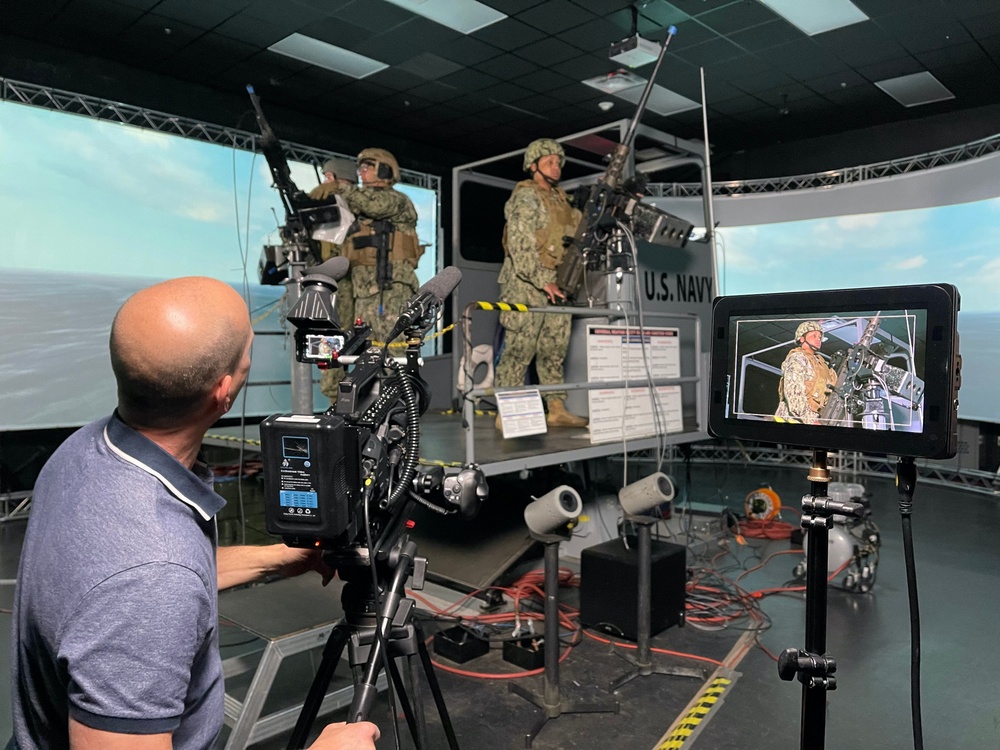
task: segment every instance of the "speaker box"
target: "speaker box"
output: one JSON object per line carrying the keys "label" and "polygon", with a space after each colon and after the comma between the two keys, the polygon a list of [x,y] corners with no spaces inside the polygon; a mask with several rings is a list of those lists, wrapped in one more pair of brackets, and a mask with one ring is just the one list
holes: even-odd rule
{"label": "speaker box", "polygon": [[[638,540],[629,536],[629,550],[619,538],[587,548],[581,552],[580,595],[580,620],[583,625],[631,640],[637,640],[638,576]],[[686,547],[656,540],[651,540],[651,579],[650,636],[654,635],[675,624],[683,624],[686,595]]]}

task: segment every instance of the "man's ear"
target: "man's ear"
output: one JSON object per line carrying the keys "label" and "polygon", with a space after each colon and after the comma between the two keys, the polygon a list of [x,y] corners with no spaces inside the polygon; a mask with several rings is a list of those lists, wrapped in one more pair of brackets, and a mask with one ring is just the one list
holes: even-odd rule
{"label": "man's ear", "polygon": [[230,373],[220,377],[212,389],[211,394],[213,404],[217,409],[221,409],[222,413],[228,412],[232,405],[231,391],[233,382],[233,377]]}

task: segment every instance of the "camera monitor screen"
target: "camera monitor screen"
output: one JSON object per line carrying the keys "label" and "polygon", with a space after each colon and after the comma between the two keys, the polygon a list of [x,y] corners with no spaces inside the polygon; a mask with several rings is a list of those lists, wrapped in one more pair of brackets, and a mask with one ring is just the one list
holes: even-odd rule
{"label": "camera monitor screen", "polygon": [[957,396],[960,368],[956,327],[960,295],[952,285],[924,285],[779,294],[718,297],[714,303],[710,387],[709,431],[714,435],[834,450],[849,450],[906,456],[945,457],[955,455],[957,431]]}

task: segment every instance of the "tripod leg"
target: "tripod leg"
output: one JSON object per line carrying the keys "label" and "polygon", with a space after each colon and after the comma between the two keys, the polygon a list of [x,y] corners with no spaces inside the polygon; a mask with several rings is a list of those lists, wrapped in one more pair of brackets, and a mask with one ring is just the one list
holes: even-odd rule
{"label": "tripod leg", "polygon": [[457,739],[444,700],[429,654],[422,629],[418,622],[413,623],[416,632],[419,657],[444,730],[451,750],[459,750]]}
{"label": "tripod leg", "polygon": [[428,748],[428,738],[426,716],[421,693],[421,686],[414,668],[414,662],[415,654],[408,650],[405,655],[403,663],[405,674],[407,680],[410,702],[413,707],[417,730],[417,748]]}
{"label": "tripod leg", "polygon": [[327,641],[319,667],[310,688],[287,746],[287,750],[299,750],[304,747],[310,730],[315,720],[349,636],[349,627],[342,621],[333,628]]}
{"label": "tripod leg", "polygon": [[416,719],[397,665],[394,657],[388,660],[388,672],[393,684],[395,692],[403,711],[409,730],[418,750],[425,750],[421,738],[417,729]]}

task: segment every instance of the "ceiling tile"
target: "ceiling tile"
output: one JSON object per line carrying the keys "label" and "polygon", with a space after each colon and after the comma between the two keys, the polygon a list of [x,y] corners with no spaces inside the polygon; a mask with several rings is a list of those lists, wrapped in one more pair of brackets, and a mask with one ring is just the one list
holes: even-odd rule
{"label": "ceiling tile", "polygon": [[445,76],[440,79],[441,83],[453,86],[463,91],[472,92],[488,88],[500,82],[498,78],[474,69],[468,68],[464,68],[449,75]]}
{"label": "ceiling tile", "polygon": [[536,66],[528,61],[511,54],[506,54],[489,60],[472,67],[503,80],[509,80],[534,71]]}
{"label": "ceiling tile", "polygon": [[778,19],[773,21],[752,27],[745,30],[730,34],[727,38],[734,43],[751,52],[802,39],[803,35],[801,31],[783,19]]}
{"label": "ceiling tile", "polygon": [[609,60],[606,55],[582,55],[552,66],[551,67],[554,71],[576,80],[582,80],[614,71],[620,67],[617,63]]}
{"label": "ceiling tile", "polygon": [[431,52],[423,52],[396,66],[402,70],[429,80],[435,80],[463,69],[459,64],[442,58]]}
{"label": "ceiling tile", "polygon": [[215,27],[214,31],[231,39],[241,41],[265,48],[300,30],[298,22],[290,18],[283,24],[279,23],[265,22],[246,11],[233,16],[224,22]]}
{"label": "ceiling tile", "polygon": [[515,84],[540,93],[549,92],[553,90],[573,84],[575,82],[566,76],[549,69],[541,69],[512,80],[511,82]]}
{"label": "ceiling tile", "polygon": [[346,49],[356,51],[359,44],[373,35],[372,31],[363,28],[337,19],[329,18],[323,18],[302,28],[301,33],[324,42]]}
{"label": "ceiling tile", "polygon": [[872,22],[862,22],[811,37],[820,45],[849,65],[856,67],[901,57],[907,53],[902,46],[888,36]]}
{"label": "ceiling tile", "polygon": [[865,78],[853,70],[845,69],[845,70],[835,73],[804,80],[803,84],[820,94],[825,94],[829,92],[861,85],[870,85],[870,81]]}
{"label": "ceiling tile", "polygon": [[837,72],[847,68],[846,64],[833,53],[818,45],[810,38],[801,36],[798,40],[757,51],[756,57],[800,80]]}
{"label": "ceiling tile", "polygon": [[733,43],[723,38],[718,38],[695,46],[682,49],[678,51],[672,51],[677,57],[695,66],[704,66],[710,63],[719,62],[746,56],[745,52]]}
{"label": "ceiling tile", "polygon": [[980,42],[969,42],[964,44],[950,46],[919,53],[914,55],[925,68],[930,69],[964,63],[979,63],[986,64],[990,61]]}
{"label": "ceiling tile", "polygon": [[507,18],[478,31],[473,33],[473,37],[499,48],[510,51],[545,38],[545,33],[513,18]]}
{"label": "ceiling tile", "polygon": [[614,12],[620,9],[629,7],[634,0],[573,0],[574,4],[578,5],[590,11],[599,16],[605,17]]}
{"label": "ceiling tile", "polygon": [[250,0],[237,4],[231,2],[205,2],[201,0],[162,0],[156,7],[156,13],[165,17],[192,25],[200,28],[211,29],[250,5]]}
{"label": "ceiling tile", "polygon": [[871,82],[879,81],[924,71],[923,65],[914,58],[908,56],[903,58],[896,59],[858,68],[858,72]]}
{"label": "ceiling tile", "polygon": [[697,17],[698,22],[707,26],[722,35],[728,35],[780,19],[775,13],[765,6],[758,2],[732,3],[726,6],[700,13]]}
{"label": "ceiling tile", "polygon": [[473,37],[464,35],[446,43],[438,52],[441,56],[467,66],[476,64],[503,54],[503,50]]}
{"label": "ceiling tile", "polygon": [[568,0],[548,0],[516,15],[517,19],[548,34],[558,34],[570,28],[581,25],[594,19],[593,15]]}
{"label": "ceiling tile", "polygon": [[355,0],[333,12],[333,16],[359,27],[364,28],[376,34],[388,31],[413,18],[414,14],[398,6],[383,0]]}
{"label": "ceiling tile", "polygon": [[542,67],[548,67],[578,56],[580,50],[555,38],[547,38],[517,49],[515,54],[519,57],[526,59]]}
{"label": "ceiling tile", "polygon": [[605,19],[594,19],[586,23],[568,30],[558,36],[561,40],[585,51],[592,52],[607,52],[610,44],[621,39],[621,34],[619,29]]}

